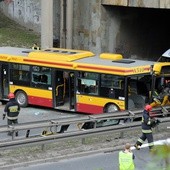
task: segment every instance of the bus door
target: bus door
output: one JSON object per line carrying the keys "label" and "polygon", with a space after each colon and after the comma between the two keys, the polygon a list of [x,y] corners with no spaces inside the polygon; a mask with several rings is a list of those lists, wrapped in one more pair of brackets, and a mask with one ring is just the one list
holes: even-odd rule
{"label": "bus door", "polygon": [[74,73],[67,71],[56,70],[55,73],[55,80],[54,87],[56,87],[55,90],[55,107],[57,107],[57,109],[65,110],[69,110],[74,109],[74,104],[75,106],[74,99]]}
{"label": "bus door", "polygon": [[55,81],[54,79],[55,83],[54,82],[55,86],[55,92],[56,102],[56,106],[60,106],[64,105],[65,93],[65,81],[63,75],[63,71],[61,71],[57,70],[56,72],[55,70],[55,79],[54,77]]}
{"label": "bus door", "polygon": [[68,88],[69,92],[70,107],[70,110],[73,110],[71,109],[75,110],[75,76],[73,72],[70,72],[69,75],[69,84],[68,82],[69,86],[69,90]]}
{"label": "bus door", "polygon": [[0,66],[0,74],[1,72],[0,77],[0,99],[2,99],[7,98],[9,91],[9,86],[8,71],[8,64],[6,63],[1,63]]}

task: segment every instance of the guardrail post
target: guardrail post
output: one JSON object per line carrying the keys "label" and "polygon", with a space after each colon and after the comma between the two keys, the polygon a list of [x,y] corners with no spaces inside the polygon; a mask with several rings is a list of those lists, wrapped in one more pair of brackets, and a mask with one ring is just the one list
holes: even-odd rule
{"label": "guardrail post", "polygon": [[124,134],[124,132],[122,130],[120,133],[120,137],[118,138],[123,138]]}
{"label": "guardrail post", "polygon": [[45,144],[42,144],[41,146],[41,150],[44,151],[45,149]]}
{"label": "guardrail post", "polygon": [[97,121],[94,121],[94,127],[95,129],[97,125]]}
{"label": "guardrail post", "polygon": [[12,134],[12,140],[14,140],[15,132],[13,129]]}
{"label": "guardrail post", "polygon": [[82,144],[85,144],[86,140],[85,139],[87,138],[82,138]]}
{"label": "guardrail post", "polygon": [[26,132],[26,138],[28,138],[30,133],[30,132],[29,128]]}
{"label": "guardrail post", "polygon": [[159,127],[157,125],[155,128],[155,132],[159,132]]}
{"label": "guardrail post", "polygon": [[9,125],[8,124],[8,128],[11,129],[7,132],[12,136],[12,140],[14,140],[15,132],[15,130],[13,126]]}

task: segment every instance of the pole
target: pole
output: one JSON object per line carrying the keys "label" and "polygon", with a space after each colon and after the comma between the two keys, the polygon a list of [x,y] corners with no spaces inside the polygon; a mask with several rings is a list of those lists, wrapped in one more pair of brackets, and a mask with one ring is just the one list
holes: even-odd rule
{"label": "pole", "polygon": [[41,49],[52,48],[53,46],[53,0],[41,0]]}

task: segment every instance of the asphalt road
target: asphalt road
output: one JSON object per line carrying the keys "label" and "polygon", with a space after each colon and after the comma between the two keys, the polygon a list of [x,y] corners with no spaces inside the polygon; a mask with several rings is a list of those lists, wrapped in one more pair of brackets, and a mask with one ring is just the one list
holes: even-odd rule
{"label": "asphalt road", "polygon": [[[41,163],[34,165],[28,165],[24,167],[16,168],[12,169],[15,170],[64,170],[118,170],[118,151],[114,151],[116,152],[101,153],[75,158],[66,159],[62,160],[59,160],[55,162],[51,162]],[[144,144],[140,151],[134,150],[134,147],[132,147],[132,150],[135,156],[135,158],[136,170],[164,170],[165,164],[164,160],[159,159],[149,152],[148,145]],[[160,142],[164,144],[164,141],[157,141],[158,145]],[[165,141],[170,144],[170,139]]]}

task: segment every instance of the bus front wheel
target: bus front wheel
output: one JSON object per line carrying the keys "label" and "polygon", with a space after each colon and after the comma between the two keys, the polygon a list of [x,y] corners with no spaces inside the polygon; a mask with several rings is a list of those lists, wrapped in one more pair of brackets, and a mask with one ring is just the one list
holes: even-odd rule
{"label": "bus front wheel", "polygon": [[120,110],[119,109],[115,104],[110,104],[106,107],[105,112],[108,113],[112,113]]}
{"label": "bus front wheel", "polygon": [[15,97],[17,101],[21,107],[25,107],[28,106],[28,98],[26,93],[22,91],[18,91],[16,94],[16,97]]}

